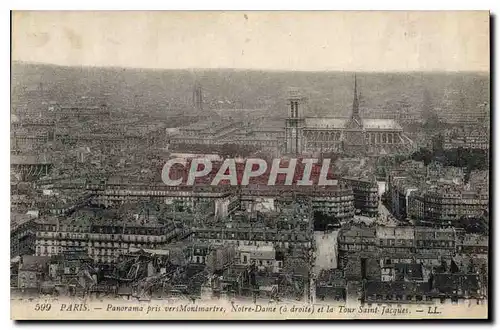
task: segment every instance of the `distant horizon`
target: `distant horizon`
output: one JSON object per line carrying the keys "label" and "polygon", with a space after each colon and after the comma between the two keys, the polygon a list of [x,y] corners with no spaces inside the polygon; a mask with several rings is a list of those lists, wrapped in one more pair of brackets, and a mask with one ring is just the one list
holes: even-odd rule
{"label": "distant horizon", "polygon": [[193,67],[165,68],[143,67],[122,66],[106,65],[88,65],[90,64],[74,65],[60,64],[48,62],[25,61],[21,60],[11,60],[11,64],[43,66],[53,66],[63,68],[91,68],[114,69],[140,70],[157,71],[215,71],[219,70],[224,71],[243,71],[266,72],[280,72],[287,73],[291,72],[308,73],[352,73],[395,74],[420,73],[425,74],[449,74],[472,73],[477,74],[490,75],[491,71],[469,70],[461,70],[457,71],[447,70],[418,70],[396,71],[379,71],[357,70],[331,70],[327,69],[323,70],[314,70],[300,69],[296,70],[288,69],[249,68],[215,67],[211,68]]}
{"label": "distant horizon", "polygon": [[463,72],[490,72],[490,15],[488,11],[213,11],[205,12],[187,11],[13,11],[11,21],[12,59],[26,62],[49,63],[57,65],[163,69],[219,69],[322,72],[326,71],[369,72]]}

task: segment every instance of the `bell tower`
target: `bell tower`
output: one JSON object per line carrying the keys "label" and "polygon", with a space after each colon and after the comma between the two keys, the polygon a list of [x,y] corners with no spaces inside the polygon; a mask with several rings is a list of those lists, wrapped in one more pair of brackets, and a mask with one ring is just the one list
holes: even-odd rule
{"label": "bell tower", "polygon": [[297,89],[290,89],[288,99],[288,115],[286,121],[286,154],[300,154],[303,150],[303,139],[304,115],[307,104],[307,98],[302,95]]}

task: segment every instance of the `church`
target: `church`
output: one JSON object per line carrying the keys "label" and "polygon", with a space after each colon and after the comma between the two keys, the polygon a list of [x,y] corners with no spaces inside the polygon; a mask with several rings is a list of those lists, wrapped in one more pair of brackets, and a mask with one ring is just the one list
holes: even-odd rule
{"label": "church", "polygon": [[359,156],[373,156],[408,152],[412,150],[414,144],[412,140],[404,134],[402,127],[393,119],[365,119],[360,117],[356,75],[354,81],[354,96],[352,108],[352,114],[350,118],[323,117],[305,117],[307,106],[307,98],[303,96],[297,91],[291,91],[288,100],[288,115],[285,128],[285,153],[291,155],[333,152]]}

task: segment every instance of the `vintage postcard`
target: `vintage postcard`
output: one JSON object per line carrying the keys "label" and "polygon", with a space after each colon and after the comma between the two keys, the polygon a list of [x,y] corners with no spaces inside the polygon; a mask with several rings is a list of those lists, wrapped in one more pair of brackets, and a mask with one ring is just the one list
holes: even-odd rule
{"label": "vintage postcard", "polygon": [[157,11],[13,11],[12,16],[10,275],[12,320],[157,320],[412,319],[487,319],[489,291],[490,151],[490,14],[486,11],[323,11],[247,11]]}

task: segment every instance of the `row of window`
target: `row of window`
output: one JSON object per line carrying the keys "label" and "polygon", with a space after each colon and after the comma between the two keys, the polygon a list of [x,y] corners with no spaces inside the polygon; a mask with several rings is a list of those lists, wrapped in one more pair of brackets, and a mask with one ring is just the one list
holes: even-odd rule
{"label": "row of window", "polygon": [[[80,237],[77,237],[73,235],[65,235],[61,233],[45,232],[37,232],[37,237],[44,238],[60,239],[64,240],[65,238],[74,239],[81,239],[94,241],[94,240],[98,241],[119,240],[145,242],[162,242],[166,240],[166,237],[162,235],[149,236],[141,235],[143,236],[136,235],[132,235],[98,234],[85,234]],[[105,242],[101,244],[106,244]]]}
{"label": "row of window", "polygon": [[306,247],[311,247],[311,242],[307,241],[303,242],[299,242],[277,241],[258,241],[236,240],[212,239],[208,239],[200,237],[199,238],[201,242],[217,243],[224,244],[235,244],[238,246],[276,246],[288,248],[289,246]]}
{"label": "row of window", "polygon": [[[325,194],[320,194],[320,196],[314,196],[316,197],[325,196],[325,197],[321,199],[324,201],[333,202],[352,201],[354,198],[354,196],[350,194],[339,197],[328,197],[331,195],[328,193],[323,193]],[[349,205],[349,203],[344,203],[346,202],[342,203],[338,203],[336,204],[345,205]],[[317,199],[312,201],[314,202],[312,203],[319,202],[319,200]]]}
{"label": "row of window", "polygon": [[[350,244],[370,245],[374,245],[376,241],[375,239],[360,237],[352,238],[354,237],[340,237],[338,241],[341,244]],[[448,240],[444,241],[424,240],[416,240],[416,246],[439,247],[453,247],[456,242]],[[392,240],[380,240],[378,246],[382,247],[387,246],[400,246],[411,247],[415,246],[415,241],[411,240],[400,240],[396,241],[391,239]]]}
{"label": "row of window", "polygon": [[[88,250],[89,254],[113,254],[118,255],[120,251],[125,252],[128,250],[128,246],[124,246],[120,247],[116,247],[111,249],[109,248],[101,248],[103,249],[97,248],[89,248]],[[36,250],[37,256],[40,252],[41,254],[50,252],[51,253],[60,253],[66,250],[60,246],[53,246],[37,245]],[[135,248],[135,247],[140,248],[145,247],[143,248],[154,247],[146,244],[131,244],[130,247]]]}
{"label": "row of window", "polygon": [[436,204],[436,207],[453,207],[451,206],[460,207],[473,207],[477,205],[483,205],[489,202],[486,195],[483,199],[463,199],[461,194],[456,194],[458,195],[454,195],[455,199],[450,199],[451,196],[445,196],[449,198],[442,197],[438,198],[427,198],[426,203],[432,204]]}
{"label": "row of window", "polygon": [[229,234],[223,235],[221,233],[211,232],[199,232],[195,234],[197,238],[220,239],[230,239],[228,240],[235,239],[246,240],[253,241],[251,240],[264,241],[275,241],[279,240],[296,241],[307,241],[308,237],[304,235],[289,234],[279,235],[280,237],[276,235],[271,236],[271,233],[265,236],[263,235],[253,235],[246,233]]}

